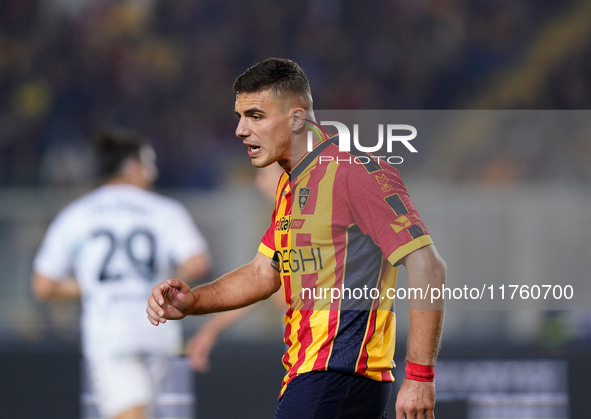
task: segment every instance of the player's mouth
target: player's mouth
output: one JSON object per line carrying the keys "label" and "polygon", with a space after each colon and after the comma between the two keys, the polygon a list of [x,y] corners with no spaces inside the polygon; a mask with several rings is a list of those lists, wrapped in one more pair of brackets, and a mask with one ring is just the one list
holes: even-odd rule
{"label": "player's mouth", "polygon": [[259,146],[247,145],[248,149],[248,155],[251,157],[255,157],[260,153],[261,149],[261,147]]}

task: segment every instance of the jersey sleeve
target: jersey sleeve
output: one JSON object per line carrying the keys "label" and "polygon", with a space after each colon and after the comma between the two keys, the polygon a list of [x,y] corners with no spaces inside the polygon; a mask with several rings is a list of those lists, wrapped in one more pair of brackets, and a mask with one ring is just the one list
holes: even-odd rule
{"label": "jersey sleeve", "polygon": [[[281,203],[283,196],[284,189],[289,179],[289,175],[287,173],[283,173],[280,178],[277,185],[275,207],[271,219],[271,225],[263,237],[259,246],[258,251],[268,257],[272,259],[275,255],[276,248],[275,243],[275,225],[278,209]],[[288,200],[287,204],[288,206],[292,203]]]}
{"label": "jersey sleeve", "polygon": [[53,220],[48,229],[34,260],[34,271],[39,274],[56,281],[62,280],[72,273],[74,246],[71,236],[71,232],[76,229],[71,214],[70,216],[62,212]]}
{"label": "jersey sleeve", "polygon": [[192,257],[198,255],[209,254],[208,246],[206,241],[194,222],[190,214],[186,208],[179,204],[176,208],[175,213],[170,226],[170,240],[171,246],[169,252],[170,257],[178,264],[182,264]]}
{"label": "jersey sleeve", "polygon": [[349,199],[349,204],[355,220],[363,233],[369,235],[380,248],[384,256],[394,267],[405,256],[418,249],[433,243],[428,231],[421,219],[403,184],[398,171],[391,167],[387,167],[371,173],[367,172],[347,177],[347,188]]}
{"label": "jersey sleeve", "polygon": [[274,225],[276,214],[276,209],[275,209],[272,216],[271,220],[271,224],[269,228],[263,237],[259,246],[258,251],[268,257],[273,258],[276,250],[274,236]]}

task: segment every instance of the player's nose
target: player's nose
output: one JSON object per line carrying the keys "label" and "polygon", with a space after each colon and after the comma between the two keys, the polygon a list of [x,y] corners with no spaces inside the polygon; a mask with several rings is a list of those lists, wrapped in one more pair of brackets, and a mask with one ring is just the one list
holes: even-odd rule
{"label": "player's nose", "polygon": [[237,137],[244,138],[248,137],[250,135],[250,131],[244,119],[245,118],[241,118],[238,123],[235,133]]}

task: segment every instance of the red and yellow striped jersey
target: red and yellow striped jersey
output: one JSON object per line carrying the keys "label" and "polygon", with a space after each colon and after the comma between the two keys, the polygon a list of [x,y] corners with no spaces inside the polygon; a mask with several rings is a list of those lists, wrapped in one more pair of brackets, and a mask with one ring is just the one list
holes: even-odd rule
{"label": "red and yellow striped jersey", "polygon": [[396,328],[392,294],[386,291],[396,288],[397,262],[411,252],[433,243],[416,210],[396,169],[367,155],[341,152],[333,142],[321,142],[290,171],[280,178],[271,226],[263,238],[259,251],[277,261],[288,309],[284,318],[286,327],[284,339],[288,348],[282,360],[288,372],[284,379],[282,393],[290,381],[299,374],[315,370],[327,370],[359,374],[378,381],[393,381],[392,373]]}

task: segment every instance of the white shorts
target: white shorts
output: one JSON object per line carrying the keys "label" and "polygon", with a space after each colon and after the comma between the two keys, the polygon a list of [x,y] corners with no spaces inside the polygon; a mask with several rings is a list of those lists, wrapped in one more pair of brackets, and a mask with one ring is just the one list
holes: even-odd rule
{"label": "white shorts", "polygon": [[107,418],[112,418],[136,406],[145,406],[150,410],[152,405],[156,402],[157,393],[162,384],[167,373],[170,361],[169,357],[161,355],[122,354],[109,356],[105,355],[88,357],[86,359],[91,381],[101,415]]}

